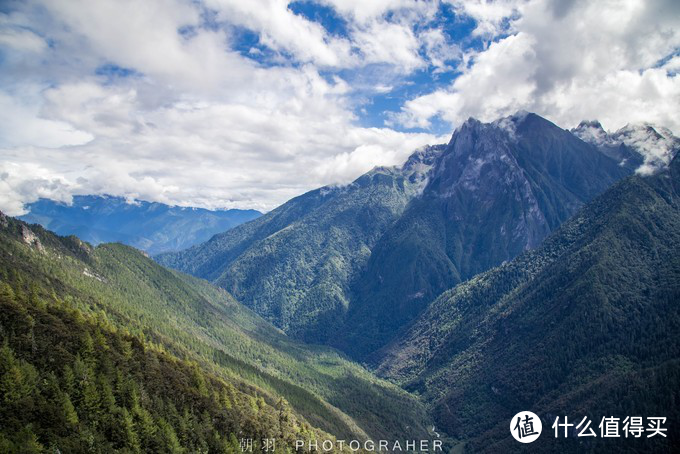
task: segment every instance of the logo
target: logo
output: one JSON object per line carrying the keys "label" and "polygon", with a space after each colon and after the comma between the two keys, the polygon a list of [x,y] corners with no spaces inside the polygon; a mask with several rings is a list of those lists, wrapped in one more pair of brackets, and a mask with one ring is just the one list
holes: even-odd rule
{"label": "logo", "polygon": [[542,424],[540,418],[535,414],[529,411],[523,411],[516,414],[512,419],[510,423],[510,430],[513,437],[518,441],[522,443],[530,443],[536,440],[540,436],[542,429]]}

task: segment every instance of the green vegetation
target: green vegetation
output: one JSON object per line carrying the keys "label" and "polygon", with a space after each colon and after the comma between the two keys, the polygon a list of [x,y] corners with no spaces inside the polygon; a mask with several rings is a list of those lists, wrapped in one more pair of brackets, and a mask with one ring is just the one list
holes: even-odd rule
{"label": "green vegetation", "polygon": [[405,328],[441,293],[462,281],[538,246],[542,240],[586,203],[631,172],[592,146],[535,114],[507,118],[505,124],[484,124],[471,118],[455,132],[450,143],[416,152],[401,169],[374,169],[345,188],[322,188],[296,198],[258,219],[217,236],[203,244],[175,254],[165,254],[158,257],[160,263],[206,279],[227,290],[244,304],[295,338],[336,347],[355,359],[363,362]]}
{"label": "green vegetation", "polygon": [[477,276],[440,296],[404,335],[378,353],[376,371],[420,395],[429,406],[439,426],[455,437],[467,439],[466,447],[475,452],[508,452],[517,445],[507,431],[508,420],[520,410],[531,410],[543,417],[543,429],[550,428],[556,415],[577,419],[587,415],[597,423],[604,416],[666,416],[669,437],[638,440],[584,439],[573,437],[566,442],[545,436],[531,445],[532,452],[627,452],[671,452],[679,432],[680,410],[680,337],[680,193],[680,160],[676,157],[669,170],[652,177],[628,177],[588,205],[537,248],[504,265]]}
{"label": "green vegetation", "polygon": [[238,300],[292,336],[312,343],[330,343],[350,304],[350,286],[357,273],[365,264],[372,248],[382,234],[399,216],[423,183],[423,166],[427,167],[440,148],[434,147],[420,152],[404,169],[376,168],[345,187],[325,187],[295,198],[257,219],[214,237],[208,242],[179,253],[164,254],[157,257],[158,263],[207,279],[229,291]]}
{"label": "green vegetation", "polygon": [[[271,402],[283,398],[297,419],[339,437],[348,438],[395,438],[425,436],[428,419],[421,403],[396,386],[378,379],[361,367],[348,361],[328,347],[307,346],[292,340],[256,315],[233,300],[226,292],[200,280],[163,268],[138,251],[124,245],[108,244],[93,248],[74,237],[58,237],[37,226],[30,226],[3,216],[0,228],[0,281],[39,295],[49,304],[59,301],[89,318],[93,318],[120,331],[123,335],[137,338],[147,347],[199,366],[202,371],[218,379],[251,387]],[[18,360],[32,361],[16,353]],[[12,328],[2,325],[3,333]]]}
{"label": "green vegetation", "polygon": [[190,452],[241,453],[240,440],[250,438],[259,446],[263,439],[276,439],[280,449],[293,449],[295,439],[329,437],[295,416],[285,400],[273,397],[239,381],[225,380],[203,371],[196,363],[180,360],[168,353],[119,330],[96,316],[85,316],[69,304],[14,273],[10,283],[0,283],[0,449],[2,453],[77,452],[177,453]]}

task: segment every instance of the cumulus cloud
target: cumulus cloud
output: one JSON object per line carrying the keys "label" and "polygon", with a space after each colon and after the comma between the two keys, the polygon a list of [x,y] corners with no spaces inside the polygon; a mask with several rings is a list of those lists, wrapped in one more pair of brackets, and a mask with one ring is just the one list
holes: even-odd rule
{"label": "cumulus cloud", "polygon": [[[338,75],[321,75],[322,67],[367,65],[357,59],[362,56],[374,63],[398,59],[398,65],[418,66],[418,44],[407,26],[395,25],[389,37],[409,45],[406,52],[371,37],[359,37],[352,50],[347,38],[331,37],[320,25],[292,13],[284,1],[232,2],[213,0],[202,3],[167,0],[104,0],[97,2],[56,0],[16,3],[14,12],[2,15],[0,39],[4,56],[16,54],[22,58],[6,62],[0,94],[0,170],[2,190],[0,209],[13,214],[21,214],[23,204],[44,197],[67,201],[74,194],[111,194],[181,205],[254,208],[267,210],[300,193],[324,184],[346,183],[376,165],[399,164],[415,147],[440,139],[430,134],[403,133],[383,128],[361,128],[353,111],[352,88]],[[257,33],[260,44],[289,56],[291,64],[264,65],[237,52],[231,43],[233,26],[245,27]],[[384,18],[375,15],[361,27],[392,27]],[[213,14],[217,25],[203,23],[206,14]]]}
{"label": "cumulus cloud", "polygon": [[[50,149],[37,146],[1,149],[5,161],[12,163],[2,167],[6,191],[3,209],[15,213],[20,211],[18,200],[23,202],[45,197],[63,200],[66,194],[113,194],[165,203],[216,208],[224,206],[267,210],[302,192],[321,185],[347,182],[376,165],[390,165],[402,162],[415,147],[440,140],[428,134],[408,134],[377,128],[361,128],[353,125],[351,114],[332,101],[334,90],[344,90],[328,82],[311,72],[306,80],[288,86],[285,97],[255,96],[248,104],[188,99],[150,108],[145,106],[141,93],[148,88],[138,87],[102,86],[93,81],[69,84],[47,90],[43,110],[55,117],[66,119],[73,129],[87,131],[95,138],[85,143]],[[360,160],[344,158],[367,148],[371,151]]]}
{"label": "cumulus cloud", "polygon": [[447,0],[459,14],[470,17],[475,20],[476,26],[473,32],[474,35],[485,37],[493,37],[503,33],[507,26],[506,22],[514,17],[519,16],[519,9],[527,0]]}
{"label": "cumulus cloud", "polygon": [[295,14],[289,9],[287,0],[258,0],[254,1],[208,0],[205,5],[218,11],[218,18],[225,22],[246,27],[259,33],[260,39],[263,44],[275,50],[281,51],[285,50],[294,54],[298,60],[305,62],[314,62],[324,66],[350,66],[353,58],[350,43],[348,39],[330,36],[320,24],[308,20]]}
{"label": "cumulus cloud", "polygon": [[471,116],[490,121],[519,109],[537,112],[564,126],[571,126],[586,118],[598,118],[608,129],[616,129],[630,122],[650,122],[668,126],[678,134],[680,130],[680,119],[677,114],[680,103],[680,81],[677,74],[675,57],[667,59],[680,49],[680,4],[673,1],[648,1],[566,2],[533,0],[529,2],[454,2],[461,13],[468,14],[478,20],[479,34],[491,36],[491,42],[482,50],[468,50],[461,66],[462,75],[454,80],[449,86],[409,100],[392,119],[408,127],[427,127],[436,116],[454,125]]}

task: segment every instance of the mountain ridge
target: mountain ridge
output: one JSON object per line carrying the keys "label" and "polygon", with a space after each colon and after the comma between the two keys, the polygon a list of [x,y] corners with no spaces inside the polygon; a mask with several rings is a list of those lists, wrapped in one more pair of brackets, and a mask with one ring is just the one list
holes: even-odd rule
{"label": "mountain ridge", "polygon": [[210,210],[199,208],[171,206],[156,202],[130,201],[120,197],[110,196],[84,196],[76,195],[70,205],[46,199],[41,199],[26,206],[28,213],[18,218],[30,223],[37,223],[62,235],[77,235],[82,239],[96,245],[108,242],[121,242],[146,251],[151,254],[183,249],[210,239],[213,235],[258,217],[262,214],[255,210]]}
{"label": "mountain ridge", "polygon": [[421,190],[430,162],[442,146],[421,149],[402,167],[377,167],[345,186],[330,186],[311,191],[293,199],[258,219],[216,236],[208,242],[177,254],[163,254],[156,257],[159,263],[203,277],[227,289],[247,305],[286,331],[306,340],[323,341],[328,332],[322,325],[345,312],[348,302],[348,288],[352,272],[361,267],[373,245],[383,231],[399,216],[410,199]]}
{"label": "mountain ridge", "polygon": [[[348,313],[346,325],[358,326],[355,330],[341,329],[333,345],[360,359],[380,347],[415,317],[441,292],[474,275],[539,245],[542,240],[587,201],[630,172],[590,145],[535,114],[524,112],[486,124],[472,118],[462,124],[433,165],[429,181],[421,196],[412,200],[402,216],[383,236],[372,251],[368,264],[355,284],[356,298]],[[375,333],[370,338],[363,333]]]}
{"label": "mountain ridge", "polygon": [[456,284],[539,245],[545,237],[590,200],[636,169],[621,165],[615,156],[531,112],[520,112],[487,124],[471,118],[456,129],[449,142],[415,152],[402,167],[374,169],[345,187],[323,187],[297,197],[262,217],[185,251],[157,256],[159,263],[202,277],[232,292],[242,302],[292,336],[309,342],[328,343],[360,361],[386,344],[442,292]]}

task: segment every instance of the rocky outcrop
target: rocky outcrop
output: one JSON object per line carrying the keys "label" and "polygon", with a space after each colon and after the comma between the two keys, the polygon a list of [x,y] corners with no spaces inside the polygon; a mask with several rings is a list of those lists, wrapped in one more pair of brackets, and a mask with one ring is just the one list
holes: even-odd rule
{"label": "rocky outcrop", "polygon": [[28,245],[36,248],[39,252],[44,252],[45,250],[37,235],[32,231],[26,225],[22,225],[21,230],[21,237],[22,241]]}

